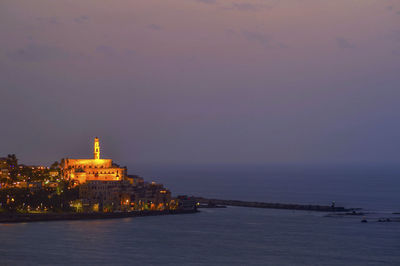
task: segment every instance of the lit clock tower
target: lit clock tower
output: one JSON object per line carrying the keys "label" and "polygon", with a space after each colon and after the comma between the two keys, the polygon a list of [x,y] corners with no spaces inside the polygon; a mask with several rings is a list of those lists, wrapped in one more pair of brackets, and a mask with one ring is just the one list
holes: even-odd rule
{"label": "lit clock tower", "polygon": [[94,140],[94,159],[100,159],[100,150],[99,139],[96,137]]}

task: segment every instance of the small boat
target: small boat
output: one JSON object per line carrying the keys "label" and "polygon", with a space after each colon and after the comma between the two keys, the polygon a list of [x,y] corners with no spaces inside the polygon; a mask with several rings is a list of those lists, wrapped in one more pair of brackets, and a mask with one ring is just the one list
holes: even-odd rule
{"label": "small boat", "polygon": [[367,223],[368,222],[366,218],[364,216],[363,219],[362,218],[361,223]]}

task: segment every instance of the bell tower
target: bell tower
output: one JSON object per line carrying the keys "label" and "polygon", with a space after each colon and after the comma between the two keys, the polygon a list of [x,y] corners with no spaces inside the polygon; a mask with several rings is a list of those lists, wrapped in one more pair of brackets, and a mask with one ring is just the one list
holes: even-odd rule
{"label": "bell tower", "polygon": [[100,159],[100,151],[99,138],[96,137],[94,140],[94,159]]}

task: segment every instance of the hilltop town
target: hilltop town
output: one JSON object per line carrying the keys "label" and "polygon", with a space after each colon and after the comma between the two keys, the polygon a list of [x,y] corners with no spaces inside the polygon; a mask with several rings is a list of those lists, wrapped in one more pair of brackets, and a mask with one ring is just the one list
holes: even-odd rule
{"label": "hilltop town", "polygon": [[64,212],[80,212],[84,213],[99,212],[164,211],[171,210],[196,209],[195,203],[182,196],[177,198],[171,197],[171,192],[162,185],[154,182],[146,182],[142,177],[135,175],[129,175],[126,167],[121,167],[110,159],[102,159],[100,155],[100,144],[99,139],[95,137],[93,148],[93,159],[77,159],[65,158],[55,162],[50,166],[25,165],[20,163],[14,154],[0,158],[0,212],[37,213]]}

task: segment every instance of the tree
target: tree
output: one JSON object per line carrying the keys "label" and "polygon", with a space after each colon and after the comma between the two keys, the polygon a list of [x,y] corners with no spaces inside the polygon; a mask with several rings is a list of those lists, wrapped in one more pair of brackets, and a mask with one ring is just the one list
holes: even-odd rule
{"label": "tree", "polygon": [[50,167],[51,169],[55,169],[59,168],[59,164],[60,165],[58,161],[55,161]]}
{"label": "tree", "polygon": [[8,154],[7,159],[7,163],[10,168],[14,168],[15,166],[15,169],[18,165],[18,159],[17,159],[15,154]]}

